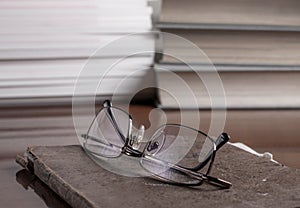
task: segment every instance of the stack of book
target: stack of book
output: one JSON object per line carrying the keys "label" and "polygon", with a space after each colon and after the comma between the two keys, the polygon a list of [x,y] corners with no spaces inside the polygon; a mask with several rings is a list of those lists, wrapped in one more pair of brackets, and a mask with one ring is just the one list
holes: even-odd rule
{"label": "stack of book", "polygon": [[[173,57],[162,55],[157,56],[156,68],[158,73],[157,80],[159,88],[166,89],[173,89],[178,97],[173,97],[170,93],[160,90],[159,94],[161,107],[174,108],[178,107],[176,100],[181,100],[181,107],[193,108],[190,93],[179,93],[182,86],[178,84],[166,70],[178,75],[188,85],[195,96],[200,108],[211,108],[211,100],[221,95],[208,88],[195,73],[200,74],[200,78],[210,76],[216,69],[224,87],[225,99],[227,108],[299,108],[300,102],[300,2],[293,0],[230,0],[226,1],[218,0],[213,1],[205,0],[189,0],[185,1],[175,0],[163,0],[159,19],[155,25],[163,32],[171,33],[187,39],[200,48],[208,57],[213,65],[195,55],[193,51],[179,43],[176,39],[163,36],[161,43],[161,51],[166,54],[178,54],[186,63],[179,61]],[[190,68],[196,69],[196,73]]]}
{"label": "stack of book", "polygon": [[[104,0],[66,0],[62,1],[44,0],[40,1],[30,0],[26,1],[20,0],[13,1],[0,1],[0,8],[0,106],[23,105],[35,105],[71,103],[76,81],[82,70],[91,57],[94,61],[94,68],[82,74],[83,85],[80,96],[85,96],[94,93],[101,98],[109,98],[113,94],[120,97],[124,96],[138,87],[142,77],[144,77],[153,61],[153,57],[149,54],[131,57],[125,59],[115,66],[114,70],[103,78],[102,88],[91,90],[90,83],[94,83],[100,80],[99,76],[107,70],[107,65],[117,58],[125,56],[131,49],[153,50],[154,44],[154,39],[141,35],[125,41],[118,40],[126,34],[148,32],[153,28],[151,19],[152,9],[146,0],[116,0],[112,1]],[[127,75],[140,69],[140,71],[127,79],[126,86],[123,90],[116,90],[115,86]],[[118,41],[118,47],[108,47],[112,41]],[[101,51],[101,47],[106,47],[106,50]],[[100,52],[96,52],[99,48]]]}

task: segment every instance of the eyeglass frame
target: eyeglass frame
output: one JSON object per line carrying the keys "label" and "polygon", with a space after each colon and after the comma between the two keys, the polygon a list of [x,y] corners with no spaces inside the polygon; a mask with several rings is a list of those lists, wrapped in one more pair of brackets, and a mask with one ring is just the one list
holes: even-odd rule
{"label": "eyeglass frame", "polygon": [[[220,188],[227,189],[233,185],[229,182],[215,177],[209,176],[213,164],[216,156],[216,152],[225,144],[229,141],[230,137],[227,133],[222,133],[215,141],[209,136],[203,132],[195,129],[188,126],[177,124],[165,124],[158,128],[159,129],[163,126],[170,125],[188,128],[192,130],[196,131],[200,134],[211,140],[213,147],[211,154],[203,161],[199,163],[200,164],[193,168],[188,168],[162,161],[149,155],[145,153],[146,148],[150,145],[152,141],[147,141],[143,151],[138,150],[133,148],[133,144],[136,142],[135,138],[131,138],[132,136],[131,132],[132,126],[132,116],[123,110],[112,106],[110,100],[105,100],[103,103],[103,108],[96,114],[95,119],[96,119],[98,115],[103,109],[107,109],[108,114],[111,120],[113,127],[116,131],[120,138],[124,143],[123,147],[121,147],[121,154],[124,154],[128,156],[140,158],[145,157],[145,158],[149,157],[153,160],[158,160],[155,162],[161,162],[167,165],[174,170],[181,172],[181,174],[186,174],[193,178],[200,181],[197,183],[191,184],[178,182],[164,178],[148,170],[147,171],[151,173],[151,176],[161,181],[172,184],[183,186],[200,186],[205,182],[212,185],[216,186]],[[128,136],[126,139],[119,128],[112,111],[111,112],[111,108],[114,108],[120,110],[128,115],[129,123]],[[207,170],[205,174],[197,172],[207,165],[210,160],[210,163]],[[85,139],[93,138],[87,134],[80,135]],[[107,158],[110,156],[99,155]],[[87,132],[89,132],[93,122],[92,123]],[[92,152],[88,152],[92,154],[97,154]],[[85,148],[85,150],[90,151]]]}

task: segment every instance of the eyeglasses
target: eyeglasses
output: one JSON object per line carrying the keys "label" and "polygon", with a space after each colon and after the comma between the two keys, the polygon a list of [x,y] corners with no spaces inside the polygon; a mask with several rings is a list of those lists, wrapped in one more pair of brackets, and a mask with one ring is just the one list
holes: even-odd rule
{"label": "eyeglasses", "polygon": [[[132,117],[127,113],[119,108],[113,107],[110,101],[106,100],[103,104],[103,108],[98,112],[93,121],[86,134],[82,135],[84,139],[83,148],[90,154],[97,156],[109,158],[116,158],[123,154],[130,156],[139,158],[140,164],[152,177],[161,181],[177,185],[190,186],[198,186],[205,182],[223,188],[231,188],[231,183],[221,179],[209,176],[216,154],[216,151],[229,141],[229,137],[226,133],[222,133],[215,141],[211,137],[200,131],[187,126],[176,124],[166,124],[158,128],[148,141],[143,143],[145,130],[143,125],[133,133]],[[144,147],[140,146],[144,143]]]}

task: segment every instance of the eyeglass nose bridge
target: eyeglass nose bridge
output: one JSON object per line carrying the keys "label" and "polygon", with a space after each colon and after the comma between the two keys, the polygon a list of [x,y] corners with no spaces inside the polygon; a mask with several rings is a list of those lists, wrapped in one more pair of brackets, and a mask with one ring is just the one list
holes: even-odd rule
{"label": "eyeglass nose bridge", "polygon": [[129,136],[129,140],[127,145],[133,149],[138,150],[139,150],[142,143],[142,141],[144,137],[145,128],[142,124],[139,129],[135,132],[132,132]]}
{"label": "eyeglass nose bridge", "polygon": [[122,153],[129,156],[136,157],[142,157],[143,153],[143,152],[138,151],[140,150],[136,150],[132,148],[129,146],[124,146],[122,149]]}
{"label": "eyeglass nose bridge", "polygon": [[137,157],[141,157],[143,153],[144,152],[140,151],[140,147],[143,142],[142,141],[144,137],[145,128],[142,124],[138,130],[134,132],[130,131],[130,133],[128,137],[124,147],[122,148],[122,152],[127,155],[130,156]]}

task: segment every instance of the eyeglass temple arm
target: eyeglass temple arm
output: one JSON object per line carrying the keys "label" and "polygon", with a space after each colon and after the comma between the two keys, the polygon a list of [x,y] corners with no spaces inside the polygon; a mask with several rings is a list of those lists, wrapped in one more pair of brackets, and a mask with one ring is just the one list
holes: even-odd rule
{"label": "eyeglass temple arm", "polygon": [[110,116],[114,127],[117,132],[122,140],[125,142],[126,142],[126,138],[124,136],[121,132],[114,117],[112,112],[110,108],[112,107],[112,102],[111,104],[110,100],[105,100],[103,103],[103,107],[104,107],[108,109],[109,116]]}
{"label": "eyeglass temple arm", "polygon": [[111,100],[105,100],[103,103],[103,107],[112,107],[112,105],[110,101]]}
{"label": "eyeglass temple arm", "polygon": [[[193,171],[176,165],[172,165],[168,164],[172,169],[176,169],[178,171],[189,175],[198,179],[202,180],[202,181],[212,185],[216,186],[220,188],[227,189],[231,187],[232,185],[230,182],[226,181],[225,180],[210,176],[209,175],[196,172]],[[203,184],[202,183],[202,182],[198,184],[199,185]]]}
{"label": "eyeglass temple arm", "polygon": [[[230,182],[214,177],[191,170],[177,165],[161,161],[156,158],[154,158],[150,156],[145,156],[148,158],[154,161],[154,162],[163,163],[164,166],[168,166],[170,169],[175,170],[183,174],[189,175],[189,176],[197,179],[201,182],[197,184],[194,184],[197,186],[202,184],[202,182],[206,182],[207,183],[218,187],[221,188],[227,189],[231,187],[232,185]],[[181,185],[183,185],[182,183]],[[154,174],[155,176],[155,173]]]}
{"label": "eyeglass temple arm", "polygon": [[225,144],[229,141],[230,137],[227,133],[223,133],[217,138],[216,143],[216,149],[210,157],[207,158],[211,158],[211,162],[208,169],[207,173],[205,175],[206,180],[205,181],[210,184],[215,185],[222,188],[229,188],[231,187],[231,183],[221,179],[213,177],[208,175],[213,165],[217,150],[219,149]]}
{"label": "eyeglass temple arm", "polygon": [[228,142],[230,137],[229,136],[227,133],[222,133],[217,139],[215,143],[216,147],[216,148],[212,153],[211,155],[207,157],[205,161],[203,163],[205,166],[209,161],[210,160],[211,160],[211,164],[210,162],[206,175],[208,175],[210,172],[214,162],[217,150],[221,148],[222,146]]}
{"label": "eyeglass temple arm", "polygon": [[205,181],[207,183],[218,187],[221,188],[227,189],[231,187],[233,185],[230,182],[217,178],[210,176],[206,175],[205,178],[204,182]]}
{"label": "eyeglass temple arm", "polygon": [[183,168],[179,166],[173,165],[171,168],[183,173],[192,176],[190,177],[194,177],[200,180],[200,183],[196,184],[197,185],[201,185],[203,181],[204,182],[209,184],[223,189],[227,189],[231,187],[232,185],[231,183],[222,179],[214,177],[204,174],[192,171],[188,169]]}
{"label": "eyeglass temple arm", "polygon": [[221,147],[229,141],[230,137],[227,133],[223,133],[217,138],[216,143],[216,150],[220,149]]}
{"label": "eyeglass temple arm", "polygon": [[[201,169],[212,159],[214,159],[215,158],[210,158],[215,155],[217,150],[219,149],[225,144],[229,141],[230,137],[227,133],[222,133],[217,139],[215,143],[216,145],[216,149],[209,155],[208,155],[206,159],[200,163],[197,167],[191,168],[191,170],[197,171]],[[209,172],[212,166],[213,161],[212,161],[209,167],[209,171],[207,172]]]}
{"label": "eyeglass temple arm", "polygon": [[[208,156],[209,160],[211,158],[212,161],[209,166],[207,173],[203,175],[202,176],[203,181],[209,184],[216,186],[220,188],[224,188],[227,189],[231,187],[233,185],[229,182],[224,180],[208,175],[212,167],[215,157],[216,151],[214,151],[212,155],[209,158]],[[188,171],[190,171],[189,169]]]}

